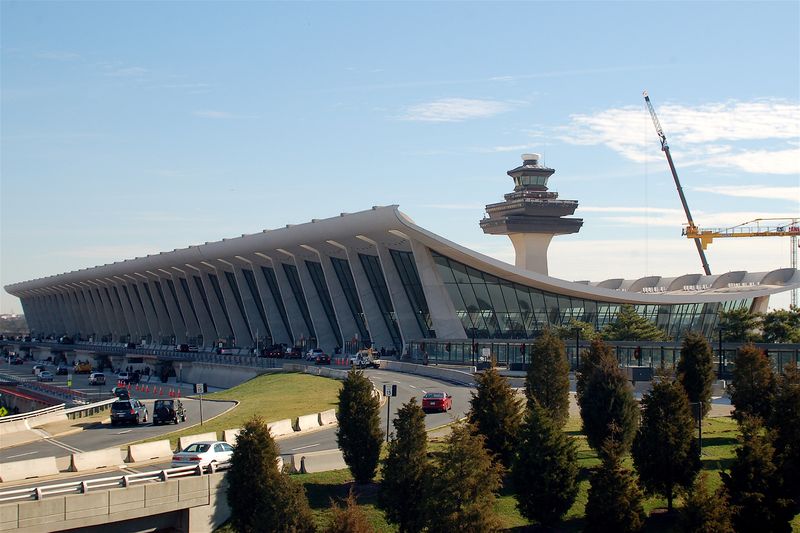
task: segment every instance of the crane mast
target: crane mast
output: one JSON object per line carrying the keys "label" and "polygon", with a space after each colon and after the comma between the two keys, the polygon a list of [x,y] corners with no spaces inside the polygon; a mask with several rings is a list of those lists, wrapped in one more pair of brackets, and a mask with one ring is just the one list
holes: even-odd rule
{"label": "crane mast", "polygon": [[[661,143],[662,150],[665,154],[685,213],[687,220],[689,229],[696,232],[696,228],[673,162],[666,137],[648,95],[647,91],[643,91],[643,95],[648,108]],[[703,269],[706,275],[711,275],[710,268],[705,255],[704,248],[699,238],[693,239],[700,257]]]}

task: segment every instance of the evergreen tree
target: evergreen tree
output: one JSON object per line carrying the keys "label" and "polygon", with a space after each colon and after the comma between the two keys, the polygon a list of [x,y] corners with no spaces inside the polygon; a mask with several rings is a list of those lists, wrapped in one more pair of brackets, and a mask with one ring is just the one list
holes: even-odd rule
{"label": "evergreen tree", "polygon": [[429,518],[429,530],[436,532],[493,532],[500,530],[500,523],[495,511],[496,495],[501,486],[502,467],[493,461],[484,444],[485,438],[468,425],[456,424],[445,442],[445,449],[436,454],[437,458],[434,468],[428,500]]}
{"label": "evergreen tree", "polygon": [[549,527],[556,526],[575,501],[578,490],[577,477],[578,471],[576,446],[572,437],[564,433],[559,425],[551,419],[544,407],[534,400],[529,407],[524,424],[521,429],[521,437],[517,457],[512,469],[519,510],[528,519]]}
{"label": "evergreen tree", "polygon": [[673,508],[672,504],[676,489],[690,487],[701,467],[698,444],[693,435],[694,424],[691,409],[685,392],[679,383],[671,382],[653,383],[652,391],[642,398],[642,421],[633,444],[632,452],[634,464],[639,475],[642,486],[649,492],[659,494],[667,498],[669,511]]}
{"label": "evergreen tree", "polygon": [[571,318],[567,324],[550,327],[552,334],[558,337],[566,342],[568,340],[574,340],[576,336],[576,329],[579,330],[580,339],[587,340],[591,340],[597,337],[598,334],[593,323],[585,322]]}
{"label": "evergreen tree", "polygon": [[602,337],[608,340],[627,341],[662,341],[667,339],[667,334],[655,324],[646,318],[638,314],[632,305],[622,305],[618,313],[615,321],[602,329]]}
{"label": "evergreen tree", "polygon": [[720,312],[720,319],[719,326],[723,336],[723,340],[733,342],[755,342],[760,340],[759,330],[761,323],[761,316],[756,313],[751,313],[749,309],[743,308],[733,310]]}
{"label": "evergreen tree", "polygon": [[777,533],[791,531],[790,521],[793,515],[791,501],[785,498],[781,475],[775,464],[774,436],[772,432],[763,430],[760,418],[743,415],[740,421],[740,444],[736,451],[736,455],[729,472],[722,472],[721,476],[728,491],[733,512],[734,530],[743,532],[758,531],[767,531]]}
{"label": "evergreen tree", "polygon": [[701,417],[705,417],[710,410],[712,385],[715,378],[713,366],[713,356],[712,349],[705,337],[698,333],[692,332],[685,336],[682,343],[680,359],[677,366],[677,379],[685,390],[690,403],[698,403],[702,406]]}
{"label": "evergreen tree", "polygon": [[393,422],[397,437],[388,444],[388,455],[384,461],[379,501],[386,514],[388,520],[396,524],[401,533],[413,533],[421,531],[425,526],[425,518],[424,505],[427,499],[426,484],[430,471],[427,459],[427,435],[424,422],[425,415],[414,397],[400,408]]}
{"label": "evergreen tree", "polygon": [[313,519],[303,487],[278,470],[277,466],[278,448],[268,429],[267,423],[260,417],[254,417],[245,424],[237,439],[227,477],[228,485],[227,498],[231,511],[231,522],[237,532],[250,533],[265,531],[280,533],[314,532]]}
{"label": "evergreen tree", "polygon": [[365,513],[358,505],[351,486],[350,492],[344,502],[344,507],[339,506],[335,501],[331,500],[331,522],[325,530],[325,533],[374,533],[374,529],[370,524]]}
{"label": "evergreen tree", "polygon": [[792,307],[789,309],[775,309],[763,315],[762,329],[764,342],[773,343],[800,343],[800,308],[796,307]]}
{"label": "evergreen tree", "polygon": [[496,368],[491,367],[475,376],[477,389],[473,394],[470,403],[471,408],[467,415],[468,420],[486,439],[485,444],[489,451],[497,455],[502,464],[507,466],[511,463],[514,453],[521,421],[521,403],[505,377],[500,375]]}
{"label": "evergreen tree", "polygon": [[726,491],[724,485],[714,492],[709,491],[707,476],[705,472],[698,477],[693,486],[688,492],[685,499],[684,505],[680,510],[680,529],[686,533],[733,533],[733,528],[731,520],[731,512]]}
{"label": "evergreen tree", "polygon": [[533,403],[537,403],[546,410],[558,427],[563,428],[569,417],[569,364],[567,360],[564,342],[547,329],[531,346],[530,363],[527,372],[525,387],[525,391],[529,407]]}
{"label": "evergreen tree", "polygon": [[618,430],[613,424],[609,436],[604,445],[601,464],[592,471],[590,478],[590,485],[585,512],[587,532],[617,532],[624,533],[641,531],[646,517],[642,504],[643,496],[632,471],[623,467],[621,460],[622,448],[616,437]]}
{"label": "evergreen tree", "polygon": [[602,341],[593,341],[590,349],[582,364],[578,385],[578,400],[584,433],[590,446],[602,456],[604,443],[610,434],[610,424],[615,424],[619,431],[618,438],[622,450],[628,451],[636,432],[639,415],[639,407],[633,396],[632,387],[619,367],[613,354]]}
{"label": "evergreen tree", "polygon": [[738,351],[734,360],[734,367],[732,380],[728,387],[728,393],[732,403],[735,407],[733,415],[735,419],[740,420],[746,414],[757,416],[764,420],[768,419],[772,411],[776,385],[770,362],[764,352],[751,344],[743,345]]}
{"label": "evergreen tree", "polygon": [[372,394],[373,388],[372,384],[361,371],[353,369],[348,374],[339,393],[339,425],[337,431],[337,441],[346,463],[358,483],[367,483],[375,477],[383,438],[383,433],[380,427],[379,400]]}
{"label": "evergreen tree", "polygon": [[775,448],[778,452],[777,461],[786,491],[787,496],[791,497],[800,504],[800,371],[790,363],[778,378],[774,406],[769,423],[770,428],[774,430],[775,436]]}

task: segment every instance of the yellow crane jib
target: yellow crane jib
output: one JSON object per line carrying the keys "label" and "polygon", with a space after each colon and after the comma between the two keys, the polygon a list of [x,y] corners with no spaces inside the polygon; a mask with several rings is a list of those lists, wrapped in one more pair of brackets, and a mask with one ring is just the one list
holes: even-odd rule
{"label": "yellow crane jib", "polygon": [[[727,228],[699,228],[693,225],[687,225],[683,232],[688,239],[699,239],[704,250],[716,238],[766,237],[783,237],[787,236],[794,237],[800,236],[800,218],[760,218],[735,226]],[[774,221],[763,225],[762,222]]]}

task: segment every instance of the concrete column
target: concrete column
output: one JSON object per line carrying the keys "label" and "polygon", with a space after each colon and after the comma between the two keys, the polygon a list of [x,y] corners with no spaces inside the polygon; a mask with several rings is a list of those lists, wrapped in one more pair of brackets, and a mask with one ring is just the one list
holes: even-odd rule
{"label": "concrete column", "polygon": [[[192,307],[194,302],[189,300],[192,294],[187,295],[182,282],[182,278],[188,285],[188,281],[184,278],[176,273],[170,273],[174,286],[178,304],[182,312],[184,322],[186,329],[184,333],[186,340],[183,342],[188,342],[188,337],[197,337],[202,334],[199,324],[196,312],[196,307]],[[181,273],[186,274],[181,269]]]}
{"label": "concrete column", "polygon": [[313,324],[316,331],[318,346],[330,353],[332,353],[338,342],[337,338],[327,317],[314,284],[309,273],[304,259],[295,256],[295,261]]}
{"label": "concrete column", "polygon": [[88,325],[83,306],[81,306],[77,292],[75,288],[71,286],[65,286],[68,299],[71,303],[77,320],[78,331],[81,335],[85,335],[88,330]]}
{"label": "concrete column", "polygon": [[[224,302],[220,302],[209,278],[209,274],[217,275],[217,279],[221,287],[223,282],[219,280],[217,268],[209,266],[207,270],[204,269],[202,277],[203,284],[216,329],[218,334],[218,338],[234,337],[234,333],[223,310]],[[212,343],[217,340],[213,339]]]}
{"label": "concrete column", "polygon": [[101,304],[109,329],[107,332],[102,332],[105,334],[110,333],[112,338],[112,342],[116,341],[120,333],[121,329],[120,324],[118,323],[115,311],[105,292],[105,286],[96,281],[95,282],[95,295]]}
{"label": "concrete column", "polygon": [[54,329],[53,331],[58,335],[63,334],[66,330],[66,325],[64,322],[63,317],[58,300],[55,293],[52,289],[47,289],[48,293],[46,299],[48,309]]}
{"label": "concrete column", "polygon": [[377,247],[382,268],[392,302],[404,345],[413,340],[425,338],[424,337],[415,316],[415,311],[409,301],[401,280],[390,254],[387,248],[382,244],[378,242]]}
{"label": "concrete column", "polygon": [[[294,343],[298,344],[301,338],[307,339],[312,335],[303,318],[298,304],[287,278],[283,267],[283,263],[279,260],[273,260],[274,270],[278,283],[292,331],[294,335]],[[294,264],[292,261],[287,264]]]}
{"label": "concrete column", "polygon": [[113,337],[112,342],[119,342],[130,334],[130,330],[120,301],[115,292],[111,280],[103,279],[104,287],[103,294],[107,299],[113,312],[117,326],[117,331],[114,338]]}
{"label": "concrete column", "polygon": [[348,259],[357,289],[367,324],[373,344],[379,346],[394,346],[391,336],[362,265],[357,250],[349,247],[347,249]]}
{"label": "concrete column", "polygon": [[61,286],[56,287],[57,293],[56,293],[62,310],[66,328],[66,333],[71,336],[78,330],[78,322],[74,310],[68,297],[67,289]]}
{"label": "concrete column", "polygon": [[34,301],[38,311],[39,319],[41,322],[43,330],[47,334],[55,333],[55,325],[52,319],[50,311],[48,308],[47,295],[43,290],[36,290]]}
{"label": "concrete column", "polygon": [[515,249],[515,266],[536,272],[544,275],[548,275],[547,251],[554,234],[536,233],[513,233],[508,235]]}
{"label": "concrete column", "polygon": [[137,329],[140,336],[132,341],[139,344],[141,340],[151,334],[150,328],[142,305],[133,288],[135,283],[128,279],[124,279],[120,284],[120,289],[127,298],[130,306],[131,311],[137,325]]}
{"label": "concrete column", "polygon": [[176,343],[186,343],[186,337],[187,327],[185,321],[185,316],[182,310],[178,307],[177,296],[177,287],[175,297],[173,297],[172,291],[169,286],[169,281],[172,281],[171,274],[159,268],[155,273],[158,279],[152,281],[157,281],[161,289],[161,293],[167,310],[169,319]]}
{"label": "concrete column", "polygon": [[75,328],[73,320],[68,308],[65,302],[60,288],[54,287],[52,288],[53,294],[53,298],[56,304],[60,321],[63,325],[63,332],[66,334],[71,335]]}
{"label": "concrete column", "polygon": [[234,292],[238,289],[238,279],[235,288],[230,285],[226,272],[233,273],[232,265],[228,262],[224,262],[224,266],[217,268],[217,277],[223,298],[222,304],[225,305],[233,332],[236,348],[249,347],[253,339],[248,327],[248,317],[240,311]]}
{"label": "concrete column", "polygon": [[122,287],[122,283],[117,279],[109,279],[111,286],[111,291],[116,301],[119,302],[127,328],[128,341],[135,342],[142,336],[130,301],[127,297]]}
{"label": "concrete column", "polygon": [[157,314],[147,295],[144,291],[144,285],[147,281],[138,276],[126,275],[129,281],[129,291],[138,309],[140,309],[147,324],[147,332],[150,337],[151,343],[157,340],[159,329],[159,322]]}
{"label": "concrete column", "polygon": [[90,310],[93,310],[93,316],[96,324],[96,328],[93,332],[95,341],[99,341],[101,336],[110,332],[110,328],[102,303],[99,299],[99,295],[96,295],[95,286],[87,282],[80,282],[85,287],[84,290]]}
{"label": "concrete column", "polygon": [[[264,274],[262,267],[272,268],[272,262],[267,263],[263,259],[254,261],[251,265],[256,282],[257,289],[266,313],[268,323],[273,339],[273,343],[284,343],[291,346],[293,343],[291,332],[287,330],[279,310],[278,303],[274,298]],[[280,287],[278,290],[281,305],[284,299],[280,296]]]}
{"label": "concrete column", "polygon": [[215,340],[220,337],[215,326],[215,323],[210,311],[210,303],[208,309],[206,306],[207,296],[205,300],[197,283],[199,279],[200,285],[205,292],[203,281],[204,273],[199,269],[193,266],[187,265],[187,281],[191,297],[194,304],[200,328],[203,335],[203,342],[204,346],[212,346]]}
{"label": "concrete column", "polygon": [[154,275],[150,274],[145,283],[147,288],[150,292],[150,297],[157,316],[159,329],[156,338],[156,344],[160,345],[163,344],[163,339],[171,337],[175,334],[171,318],[163,300],[161,298],[155,283]]}
{"label": "concrete column", "polygon": [[358,327],[354,319],[345,295],[331,262],[330,256],[318,253],[321,265],[327,281],[329,292],[341,332],[343,342],[356,336],[359,332]]}
{"label": "concrete column", "polygon": [[94,307],[88,299],[85,287],[76,283],[74,286],[76,291],[76,297],[86,319],[86,328],[84,335],[87,337],[99,329]]}
{"label": "concrete column", "polygon": [[[258,303],[263,307],[256,286],[256,294],[253,294],[241,267],[237,265],[232,265],[233,271],[239,290],[252,337],[253,345],[256,346],[256,338],[262,338],[271,337],[271,329],[268,324],[264,323],[266,316],[266,310],[264,307],[264,312],[265,318],[262,320],[256,300],[259,299]],[[263,348],[264,341],[260,341],[259,347]],[[255,273],[253,273],[253,279],[255,284]],[[248,263],[248,267],[253,266]],[[252,271],[249,267],[248,270]]]}
{"label": "concrete column", "polygon": [[422,287],[429,309],[433,326],[436,332],[437,337],[447,339],[468,339],[464,329],[442,280],[429,249],[416,241],[410,240],[412,251]]}

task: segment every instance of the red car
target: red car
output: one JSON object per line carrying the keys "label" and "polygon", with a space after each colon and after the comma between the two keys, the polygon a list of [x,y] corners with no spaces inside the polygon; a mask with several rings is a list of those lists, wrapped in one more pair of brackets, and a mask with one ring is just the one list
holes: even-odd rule
{"label": "red car", "polygon": [[447,394],[444,392],[428,392],[423,396],[422,403],[422,408],[424,412],[433,411],[437,411],[446,412],[452,408],[452,396]]}

